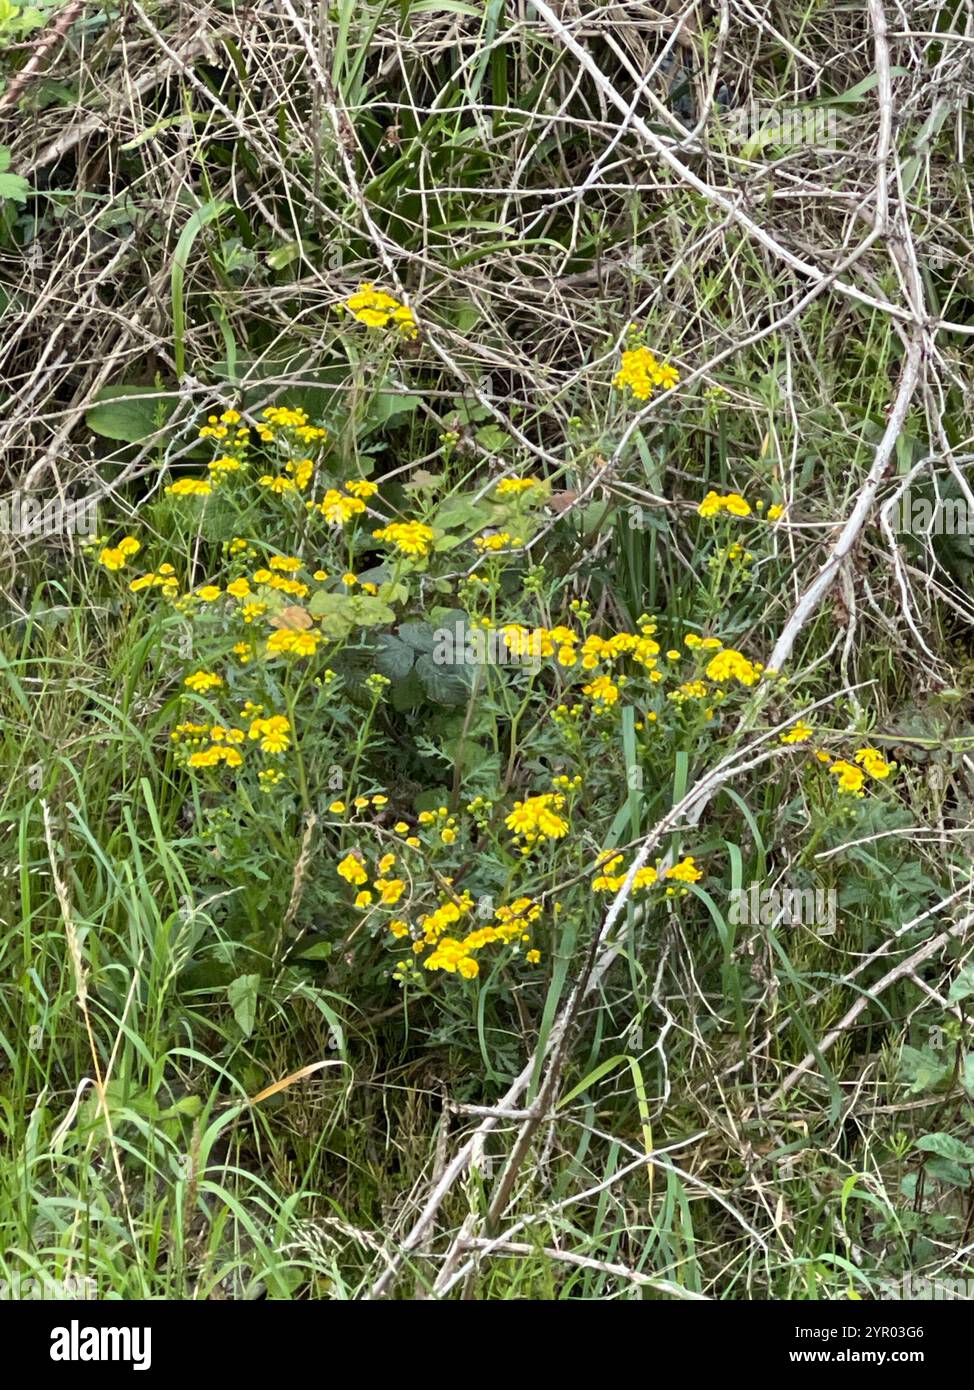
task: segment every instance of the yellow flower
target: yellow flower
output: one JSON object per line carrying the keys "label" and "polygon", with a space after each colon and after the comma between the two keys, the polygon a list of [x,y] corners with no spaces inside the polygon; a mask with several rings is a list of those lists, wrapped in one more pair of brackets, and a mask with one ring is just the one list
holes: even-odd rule
{"label": "yellow flower", "polygon": [[216,601],[221,596],[221,589],[215,585],[206,585],[196,591],[197,596],[203,601],[208,603]]}
{"label": "yellow flower", "polygon": [[331,803],[328,809],[331,814],[340,815],[344,814],[347,808],[345,802],[337,800]]}
{"label": "yellow flower", "polygon": [[357,497],[344,495],[335,489],[329,489],[319,505],[319,510],[329,523],[338,526],[343,525],[366,510],[364,501]]}
{"label": "yellow flower", "polygon": [[321,634],[313,631],[296,632],[289,629],[279,629],[268,638],[266,650],[269,656],[282,655],[291,655],[299,658],[313,655],[321,640]]}
{"label": "yellow flower", "polygon": [[638,346],[622,352],[620,368],[613,379],[614,388],[621,391],[629,390],[635,399],[645,401],[652,396],[656,388],[671,389],[679,380],[679,374],[671,365],[660,363],[652,351],[646,346]]}
{"label": "yellow flower", "polygon": [[518,496],[527,491],[539,486],[538,480],[531,478],[507,478],[499,480],[495,490],[497,497]]}
{"label": "yellow flower", "polygon": [[177,497],[190,496],[209,496],[212,492],[212,485],[208,480],[201,478],[183,478],[165,488],[166,493]]}
{"label": "yellow flower", "polygon": [[839,759],[830,766],[829,771],[837,777],[839,791],[862,796],[865,779],[865,775],[861,769],[848,761]]}
{"label": "yellow flower", "polygon": [[361,284],[357,292],[348,297],[343,306],[359,322],[370,328],[381,329],[391,325],[399,330],[403,337],[414,340],[418,335],[418,328],[413,311],[384,291],[377,290],[370,281]]}
{"label": "yellow flower", "polygon": [[883,780],[890,776],[896,765],[888,762],[880,751],[872,747],[863,747],[854,754],[854,761],[858,764],[872,777],[879,780]]}
{"label": "yellow flower", "polygon": [[772,522],[776,521],[782,517],[784,513],[784,507],[778,504],[774,504],[767,510],[767,520]]}
{"label": "yellow flower", "polygon": [[397,903],[405,890],[405,882],[400,879],[387,879],[382,876],[375,879],[374,886],[379,893],[382,904],[386,906],[391,906]]}
{"label": "yellow flower", "polygon": [[249,582],[245,577],[241,577],[228,584],[226,592],[231,596],[238,599],[244,599],[250,596],[251,590]]}
{"label": "yellow flower", "polygon": [[619,688],[607,675],[602,675],[583,687],[583,693],[593,700],[606,706],[610,706],[617,702],[619,697]]}
{"label": "yellow flower", "polygon": [[344,483],[345,490],[356,498],[367,499],[378,493],[378,485],[371,481],[362,479],[356,479]]}
{"label": "yellow flower", "polygon": [[702,871],[695,866],[695,861],[692,856],[688,856],[666,870],[665,878],[687,883],[694,883],[703,877]]}
{"label": "yellow flower", "polygon": [[711,489],[699,505],[697,509],[699,515],[706,518],[712,517],[725,510],[732,515],[743,518],[751,514],[751,506],[741,494],[733,493],[722,497]]}
{"label": "yellow flower", "polygon": [[529,845],[538,840],[562,838],[568,833],[569,822],[559,814],[565,803],[565,797],[558,793],[546,793],[515,802],[512,812],[505,818],[505,824],[516,840],[523,838]]}
{"label": "yellow flower", "polygon": [[799,719],[791,728],[780,735],[780,741],[784,744],[791,745],[804,742],[811,738],[814,732],[812,726]]}
{"label": "yellow flower", "polygon": [[367,890],[362,890],[355,897],[354,904],[357,909],[363,910],[369,906],[372,902],[373,896],[371,892]]}
{"label": "yellow flower", "polygon": [[288,717],[281,715],[273,715],[266,718],[256,718],[251,723],[248,735],[251,740],[260,740],[260,747],[263,752],[276,755],[285,752],[290,746],[289,734],[291,727]]}
{"label": "yellow flower", "polygon": [[526,954],[525,960],[529,964],[536,964],[540,962],[541,954],[539,950],[535,949],[531,949]]}
{"label": "yellow flower", "polygon": [[399,552],[408,556],[424,556],[428,554],[434,535],[433,529],[421,522],[390,523],[386,527],[372,531],[373,538],[392,544]]}
{"label": "yellow flower", "polygon": [[337,874],[355,887],[367,882],[368,877],[359,854],[353,851],[348,853],[337,866]]}
{"label": "yellow flower", "polygon": [[729,648],[719,652],[711,659],[706,668],[706,674],[710,680],[720,683],[732,679],[746,686],[753,686],[758,680],[763,667],[757,663],[752,663],[738,651]]}
{"label": "yellow flower", "polygon": [[287,574],[292,574],[298,571],[301,567],[302,563],[300,558],[276,555],[270,558],[269,565],[271,569]]}
{"label": "yellow flower", "polygon": [[185,678],[184,685],[197,693],[204,694],[210,690],[223,686],[223,679],[218,675],[200,670]]}

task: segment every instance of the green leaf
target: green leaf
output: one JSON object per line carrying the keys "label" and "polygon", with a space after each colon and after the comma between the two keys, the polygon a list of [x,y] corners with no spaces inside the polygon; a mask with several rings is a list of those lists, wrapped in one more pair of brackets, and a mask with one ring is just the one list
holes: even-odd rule
{"label": "green leaf", "polygon": [[256,1019],[257,1004],[260,986],[260,976],[255,974],[240,976],[230,982],[227,989],[228,999],[234,1014],[235,1019],[245,1037],[249,1037],[253,1030]]}
{"label": "green leaf", "polygon": [[378,653],[376,659],[376,667],[380,674],[395,682],[405,680],[412,671],[416,653],[413,647],[396,636],[388,633],[380,635]]}
{"label": "green leaf", "polygon": [[0,145],[0,200],[7,199],[21,204],[25,203],[31,190],[31,186],[27,179],[20,175],[8,172],[11,156],[9,149]]}
{"label": "green leaf", "polygon": [[411,621],[400,624],[398,631],[398,636],[401,641],[407,644],[416,651],[426,653],[432,653],[435,643],[435,633],[428,623],[420,621]]}
{"label": "green leaf", "polygon": [[946,1132],[938,1132],[923,1136],[917,1141],[916,1148],[958,1164],[974,1165],[974,1149]]}
{"label": "green leaf", "polygon": [[196,238],[205,226],[221,217],[233,205],[219,200],[211,200],[205,203],[192,214],[180,234],[174,254],[171,275],[171,290],[174,356],[177,377],[182,378],[185,368],[185,340],[184,291],[186,269],[191,251]]}
{"label": "green leaf", "polygon": [[95,402],[86,413],[86,423],[93,432],[107,439],[131,443],[141,443],[165,423],[174,411],[176,402],[175,397],[163,395],[156,387],[119,385],[103,388],[96,394]]}
{"label": "green leaf", "polygon": [[952,1004],[960,1002],[974,994],[974,964],[968,964],[961,969],[951,986],[948,998],[948,1002]]}
{"label": "green leaf", "polygon": [[333,950],[333,942],[326,940],[321,940],[316,942],[303,951],[298,954],[298,959],[313,961],[327,960],[331,955]]}
{"label": "green leaf", "polygon": [[472,667],[465,665],[436,664],[430,655],[423,653],[416,662],[416,673],[430,699],[437,703],[450,706],[466,703],[470,696],[472,685]]}
{"label": "green leaf", "polygon": [[395,621],[395,611],[378,597],[370,595],[354,595],[346,598],[349,614],[353,622],[361,626],[372,627]]}

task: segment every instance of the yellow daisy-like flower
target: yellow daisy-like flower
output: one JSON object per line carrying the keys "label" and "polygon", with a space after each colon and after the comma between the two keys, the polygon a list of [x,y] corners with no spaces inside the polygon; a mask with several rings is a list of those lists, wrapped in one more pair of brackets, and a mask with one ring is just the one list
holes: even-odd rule
{"label": "yellow daisy-like flower", "polygon": [[357,498],[363,499],[367,499],[375,495],[378,491],[378,485],[370,480],[360,479],[345,482],[343,486],[348,493]]}
{"label": "yellow daisy-like flower", "polygon": [[837,777],[838,789],[842,792],[862,796],[865,779],[865,774],[860,768],[845,760],[839,759],[829,767],[829,772]]}
{"label": "yellow daisy-like flower", "polygon": [[389,543],[402,554],[419,557],[427,555],[435,534],[432,528],[422,523],[421,522],[390,523],[386,527],[372,531],[373,538]]}
{"label": "yellow daisy-like flower", "polygon": [[197,693],[204,694],[223,685],[223,679],[218,675],[201,670],[186,677],[183,682],[185,686]]}
{"label": "yellow daisy-like flower", "polygon": [[783,744],[790,745],[798,744],[806,741],[813,736],[814,731],[811,725],[799,719],[791,728],[780,735],[780,740]]}
{"label": "yellow daisy-like flower", "polygon": [[337,874],[355,887],[367,882],[368,876],[362,862],[361,856],[356,852],[349,852],[337,866]]}
{"label": "yellow daisy-like flower", "polygon": [[751,662],[738,651],[728,648],[717,653],[709,662],[706,668],[706,674],[710,680],[720,683],[733,679],[746,686],[752,686],[758,681],[763,668],[760,664]]}
{"label": "yellow daisy-like flower", "polygon": [[879,780],[884,780],[889,777],[897,764],[888,762],[880,751],[872,747],[863,747],[854,754],[854,762],[859,765],[872,777]]}
{"label": "yellow daisy-like flower", "polygon": [[165,492],[176,497],[195,496],[209,496],[212,492],[212,484],[204,478],[182,478],[165,488]]}
{"label": "yellow daisy-like flower", "polygon": [[622,352],[620,368],[613,379],[613,386],[620,391],[629,391],[635,399],[645,401],[650,399],[656,388],[669,390],[679,382],[679,375],[676,369],[668,364],[661,364],[647,346],[638,346]]}

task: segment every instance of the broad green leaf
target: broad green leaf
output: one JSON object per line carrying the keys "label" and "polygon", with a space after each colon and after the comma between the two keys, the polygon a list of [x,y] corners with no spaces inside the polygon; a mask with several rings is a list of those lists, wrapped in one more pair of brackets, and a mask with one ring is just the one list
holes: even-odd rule
{"label": "broad green leaf", "polygon": [[176,398],[162,394],[156,387],[119,385],[100,389],[96,396],[95,402],[86,413],[86,422],[92,431],[104,438],[131,443],[141,443],[155,433],[168,419],[175,408]]}
{"label": "broad green leaf", "polygon": [[227,989],[228,999],[234,1014],[235,1019],[245,1037],[251,1036],[256,1019],[257,1003],[260,986],[260,976],[255,974],[240,976],[230,982]]}

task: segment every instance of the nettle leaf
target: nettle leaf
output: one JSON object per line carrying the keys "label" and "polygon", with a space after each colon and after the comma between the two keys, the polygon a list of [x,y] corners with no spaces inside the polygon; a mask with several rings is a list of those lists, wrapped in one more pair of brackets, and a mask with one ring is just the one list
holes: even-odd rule
{"label": "nettle leaf", "polygon": [[227,990],[228,1000],[233,1011],[235,1019],[245,1037],[249,1037],[253,1030],[256,1019],[257,1004],[260,986],[260,976],[255,974],[239,976],[229,983]]}
{"label": "nettle leaf", "polygon": [[390,698],[393,708],[399,712],[403,712],[414,709],[424,703],[427,697],[423,686],[413,669],[406,678],[394,682],[390,691]]}
{"label": "nettle leaf", "polygon": [[15,173],[6,172],[11,158],[9,151],[0,148],[0,200],[6,199],[21,204],[25,203],[31,191],[31,186],[27,179]]}
{"label": "nettle leaf", "polygon": [[419,652],[432,653],[435,643],[435,633],[428,623],[421,621],[410,621],[400,624],[398,631],[398,636],[401,641],[407,644],[415,651]]}
{"label": "nettle leaf", "polygon": [[412,672],[416,654],[415,649],[395,635],[386,633],[380,635],[378,653],[376,659],[376,667],[380,674],[395,682],[404,681]]}
{"label": "nettle leaf", "polygon": [[465,704],[469,699],[472,687],[472,668],[467,665],[440,664],[434,661],[430,654],[421,654],[417,661],[415,671],[429,698],[436,703],[447,705]]}
{"label": "nettle leaf", "polygon": [[162,393],[155,387],[118,385],[102,388],[95,397],[95,402],[86,413],[86,423],[94,433],[112,440],[136,444],[144,441],[165,424],[175,409],[176,398]]}
{"label": "nettle leaf", "polygon": [[925,1152],[931,1153],[952,1163],[970,1165],[974,1165],[974,1149],[946,1132],[937,1132],[920,1137],[915,1147]]}

